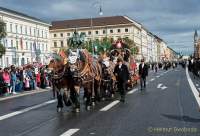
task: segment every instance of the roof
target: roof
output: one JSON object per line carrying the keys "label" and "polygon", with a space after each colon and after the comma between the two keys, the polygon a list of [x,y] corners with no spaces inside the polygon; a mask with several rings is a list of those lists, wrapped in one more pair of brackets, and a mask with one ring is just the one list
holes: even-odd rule
{"label": "roof", "polygon": [[0,11],[8,12],[9,13],[20,16],[30,19],[44,23],[48,24],[48,23],[42,20],[28,15],[23,13],[20,13],[20,12],[9,9],[2,7],[0,7]]}
{"label": "roof", "polygon": [[[74,28],[87,27],[91,27],[91,18],[86,18],[88,19],[81,19],[69,20],[57,21],[53,21],[52,23],[52,27],[51,25],[50,30],[57,29],[65,29]],[[94,28],[94,26],[98,26],[115,25],[132,24],[134,23],[129,19],[128,19],[124,16],[112,16],[110,17],[106,17],[92,18],[92,24]]]}

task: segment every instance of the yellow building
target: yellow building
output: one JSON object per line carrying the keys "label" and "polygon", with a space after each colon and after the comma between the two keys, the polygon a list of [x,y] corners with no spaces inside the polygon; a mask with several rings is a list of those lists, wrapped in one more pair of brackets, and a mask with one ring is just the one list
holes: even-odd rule
{"label": "yellow building", "polygon": [[50,31],[51,49],[56,52],[61,48],[68,48],[67,42],[70,37],[72,37],[74,31],[77,30],[78,33],[84,33],[86,37],[85,38],[86,42],[88,40],[96,40],[96,39],[100,40],[104,38],[104,37],[111,38],[115,41],[119,38],[124,38],[128,37],[129,39],[133,40],[136,46],[138,47],[139,51],[137,58],[139,60],[144,57],[147,61],[158,61],[157,58],[157,44],[153,41],[157,38],[139,23],[126,16],[112,16],[110,17],[102,17],[96,18],[80,19],[70,20],[56,21],[52,22],[52,26],[50,27]]}

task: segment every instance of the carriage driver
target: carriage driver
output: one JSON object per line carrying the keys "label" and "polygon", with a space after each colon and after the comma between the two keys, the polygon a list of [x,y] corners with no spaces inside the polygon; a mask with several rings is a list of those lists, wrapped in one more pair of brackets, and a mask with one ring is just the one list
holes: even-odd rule
{"label": "carriage driver", "polygon": [[114,75],[115,75],[118,82],[118,89],[120,93],[121,97],[120,101],[123,102],[125,102],[125,98],[126,88],[127,83],[129,79],[129,72],[128,68],[124,63],[123,65],[123,60],[122,58],[118,58],[117,61],[118,64],[116,65],[114,71]]}

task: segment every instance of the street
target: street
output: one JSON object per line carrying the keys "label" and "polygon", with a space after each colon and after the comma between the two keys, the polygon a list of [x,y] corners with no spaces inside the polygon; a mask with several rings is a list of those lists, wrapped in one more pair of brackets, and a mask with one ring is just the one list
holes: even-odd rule
{"label": "street", "polygon": [[161,136],[165,135],[170,136],[190,136],[188,135],[200,136],[200,115],[198,102],[200,99],[196,100],[188,81],[191,78],[196,89],[200,89],[200,79],[193,79],[193,75],[189,73],[189,77],[186,76],[187,70],[180,67],[166,71],[164,70],[159,70],[157,74],[150,70],[147,80],[148,84],[146,90],[143,92],[140,91],[139,84],[132,90],[126,93],[126,103],[120,103],[118,97],[111,101],[106,101],[98,103],[91,111],[86,111],[83,104],[81,104],[81,113],[72,113],[70,107],[65,107],[61,113],[57,113],[56,108],[57,101],[52,99],[52,92],[50,91],[20,97],[2,101],[0,101],[0,135],[3,136],[67,136],[73,135],[74,136],[88,136],[92,135],[97,136],[153,136]]}

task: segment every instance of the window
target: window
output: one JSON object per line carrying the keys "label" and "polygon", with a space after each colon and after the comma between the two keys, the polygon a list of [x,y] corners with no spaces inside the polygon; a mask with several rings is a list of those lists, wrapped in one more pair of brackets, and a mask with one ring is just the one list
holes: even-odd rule
{"label": "window", "polygon": [[12,26],[12,24],[10,24],[10,32],[12,32],[13,31]]}
{"label": "window", "polygon": [[95,32],[98,36],[98,31],[96,31]]}
{"label": "window", "polygon": [[57,45],[57,42],[54,42],[54,46],[56,49]]}
{"label": "window", "polygon": [[47,32],[45,32],[45,38],[47,38]]}
{"label": "window", "polygon": [[15,32],[18,33],[18,27],[19,26],[15,25],[15,30],[16,28]]}
{"label": "window", "polygon": [[116,30],[118,31],[119,34],[121,31],[121,29]]}
{"label": "window", "polygon": [[128,32],[128,28],[125,28],[125,32]]}
{"label": "window", "polygon": [[16,48],[17,50],[19,45],[18,44],[18,40],[16,40]]}
{"label": "window", "polygon": [[106,34],[106,30],[103,30],[103,34]]}
{"label": "window", "polygon": [[70,33],[67,33],[67,36],[70,36]]}
{"label": "window", "polygon": [[25,26],[25,33],[27,36],[27,26]]}
{"label": "window", "polygon": [[60,41],[61,45],[61,47],[64,47],[64,45],[63,41]]}
{"label": "window", "polygon": [[31,26],[29,30],[30,31],[30,35],[32,35]]}
{"label": "window", "polygon": [[30,42],[30,49],[32,52],[32,42]]}
{"label": "window", "polygon": [[54,33],[54,37],[57,37],[56,33],[55,35]]}
{"label": "window", "polygon": [[26,50],[28,50],[28,42],[26,42]]}
{"label": "window", "polygon": [[110,33],[113,33],[113,30],[110,30]]}
{"label": "window", "polygon": [[46,52],[48,50],[47,47],[47,43],[46,46]]}
{"label": "window", "polygon": [[42,44],[42,51],[44,51],[44,44]]}
{"label": "window", "polygon": [[31,63],[29,61],[29,58],[27,58],[27,63]]}
{"label": "window", "polygon": [[63,37],[63,33],[60,33],[60,36]]}
{"label": "window", "polygon": [[22,26],[20,26],[20,34],[22,34]]}
{"label": "window", "polygon": [[36,29],[34,27],[34,36],[36,36]]}
{"label": "window", "polygon": [[91,35],[91,31],[88,31],[88,35]]}
{"label": "window", "polygon": [[11,47],[13,47],[13,40],[11,40]]}
{"label": "window", "polygon": [[37,33],[37,37],[40,37],[40,33],[38,28]]}

